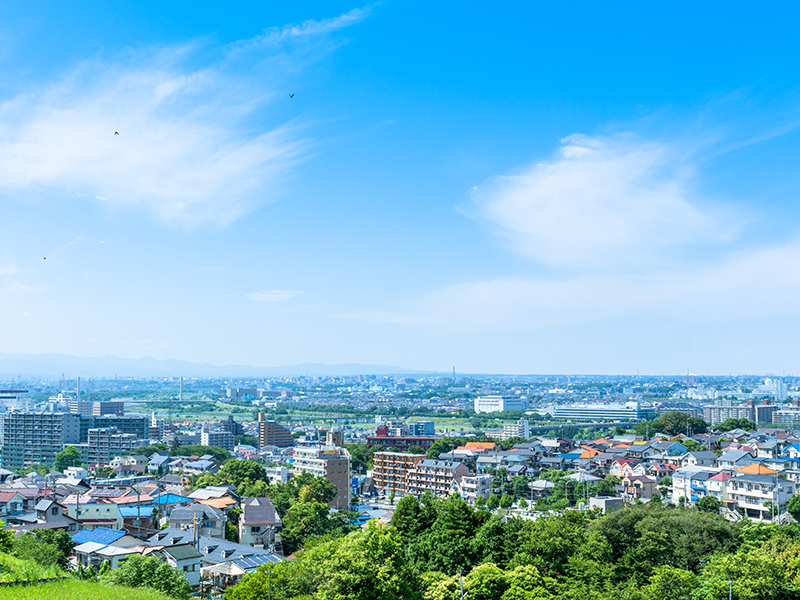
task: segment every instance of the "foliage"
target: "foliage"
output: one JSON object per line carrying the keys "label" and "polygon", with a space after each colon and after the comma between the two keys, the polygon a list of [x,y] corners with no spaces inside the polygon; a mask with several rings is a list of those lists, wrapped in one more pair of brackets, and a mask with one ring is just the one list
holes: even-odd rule
{"label": "foliage", "polygon": [[155,589],[180,600],[187,600],[191,595],[192,589],[184,577],[182,572],[153,556],[133,555],[124,562],[117,568],[101,576],[101,582],[130,587],[145,587]]}
{"label": "foliage", "polygon": [[197,444],[176,447],[173,443],[173,447],[170,449],[170,453],[174,456],[198,456],[209,455],[213,456],[218,463],[222,463],[230,458],[230,453],[226,450],[222,448],[211,446],[205,446]]}
{"label": "foliage", "polygon": [[671,436],[675,436],[688,433],[692,435],[699,433],[704,433],[708,430],[708,426],[706,422],[696,417],[691,417],[685,413],[678,411],[669,411],[658,416],[658,418],[652,421],[644,421],[637,423],[634,427],[635,434],[643,436],[648,430],[651,435],[657,433],[665,433]]}
{"label": "foliage", "polygon": [[302,552],[293,560],[263,567],[254,573],[244,577],[242,582],[226,591],[226,600],[261,600],[266,597],[267,587],[270,579],[272,598],[279,600],[304,596],[341,600],[392,600],[400,598],[415,599],[419,597],[417,592],[418,582],[412,566],[404,560],[402,540],[396,530],[371,522],[367,529],[353,532],[345,537],[329,541]]}
{"label": "foliage", "polygon": [[728,418],[714,427],[718,431],[728,432],[737,429],[741,429],[747,431],[754,431],[756,428],[756,424],[748,419],[742,418]]}
{"label": "foliage", "polygon": [[351,466],[354,471],[360,471],[365,472],[373,467],[374,453],[383,451],[383,447],[378,445],[371,446],[364,443],[347,443],[343,446],[351,454]]}
{"label": "foliage", "polygon": [[63,450],[55,454],[54,459],[54,470],[61,472],[65,471],[67,467],[76,466],[80,465],[81,451],[73,446],[66,446]]}
{"label": "foliage", "polygon": [[68,533],[63,530],[40,529],[24,533],[15,539],[13,545],[13,554],[22,560],[32,560],[45,567],[56,566],[67,567],[67,558],[71,553],[74,547],[72,540]]}
{"label": "foliage", "polygon": [[147,456],[149,459],[155,452],[160,452],[167,451],[167,446],[162,443],[158,442],[151,445],[146,446],[142,446],[138,448],[134,451],[134,454]]}
{"label": "foliage", "polygon": [[61,568],[55,565],[45,566],[37,562],[29,560],[24,560],[8,554],[0,553],[0,581],[26,581],[63,576],[64,572]]}
{"label": "foliage", "polygon": [[5,528],[5,522],[0,519],[0,553],[7,553],[11,551],[13,546],[14,538],[14,534],[10,531]]}
{"label": "foliage", "polygon": [[290,554],[303,547],[310,538],[316,538],[328,535],[341,535],[350,531],[354,528],[352,524],[355,516],[351,513],[341,511],[336,513],[330,513],[329,507],[325,504],[313,500],[309,502],[296,502],[284,513],[283,520],[282,538],[285,552]]}
{"label": "foliage", "polygon": [[694,504],[698,510],[715,513],[718,513],[721,506],[721,501],[717,498],[713,496],[704,496]]}

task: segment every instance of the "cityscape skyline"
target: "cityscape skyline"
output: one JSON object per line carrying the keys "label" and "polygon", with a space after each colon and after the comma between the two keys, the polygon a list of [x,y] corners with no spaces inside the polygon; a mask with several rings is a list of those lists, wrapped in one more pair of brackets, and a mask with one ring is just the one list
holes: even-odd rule
{"label": "cityscape skyline", "polygon": [[427,372],[506,373],[793,374],[800,327],[797,212],[798,67],[790,22],[740,5],[692,6],[680,3],[667,9],[501,5],[488,13],[400,1],[366,5],[316,2],[287,7],[144,2],[135,9],[122,5],[70,7],[47,1],[34,7],[14,2],[0,7],[0,218],[6,226],[0,246],[0,353],[56,353],[88,357],[114,356],[266,368],[307,363],[386,365]]}

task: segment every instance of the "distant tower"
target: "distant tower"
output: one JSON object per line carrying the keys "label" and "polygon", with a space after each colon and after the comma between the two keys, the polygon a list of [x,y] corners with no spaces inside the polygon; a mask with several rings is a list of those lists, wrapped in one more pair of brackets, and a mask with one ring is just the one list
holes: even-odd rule
{"label": "distant tower", "polygon": [[454,383],[456,379],[455,366],[453,368],[453,377]]}
{"label": "distant tower", "polygon": [[77,377],[77,381],[76,385],[77,395],[78,400],[80,400],[80,377]]}

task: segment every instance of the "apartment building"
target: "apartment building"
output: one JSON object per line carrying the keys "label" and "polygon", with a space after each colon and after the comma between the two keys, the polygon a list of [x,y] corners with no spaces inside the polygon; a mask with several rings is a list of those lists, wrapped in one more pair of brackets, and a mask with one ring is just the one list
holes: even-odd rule
{"label": "apartment building", "polygon": [[795,483],[771,474],[758,474],[734,473],[733,477],[727,481],[728,495],[727,504],[729,508],[738,508],[744,511],[744,515],[750,518],[758,520],[772,520],[772,513],[779,514],[784,511],[789,500],[794,494],[796,490]]}
{"label": "apartment building", "polygon": [[72,398],[67,401],[71,413],[86,416],[96,416],[111,415],[124,416],[124,402],[120,401],[85,401]]}
{"label": "apartment building", "polygon": [[290,447],[295,445],[295,441],[291,434],[290,430],[274,421],[270,420],[265,420],[263,413],[258,413],[258,432],[259,444],[261,448],[267,446]]}
{"label": "apartment building", "polygon": [[87,449],[87,460],[89,464],[109,464],[115,456],[124,456],[133,454],[135,449],[145,445],[147,441],[129,433],[122,433],[115,427],[89,429],[87,433],[88,440]]}
{"label": "apartment building", "polygon": [[392,452],[375,452],[373,460],[373,479],[376,489],[382,491],[388,495],[392,492],[403,494],[408,493],[406,478],[408,473],[416,468],[420,462],[427,459],[426,455],[418,454],[411,454]]}
{"label": "apartment building", "polygon": [[341,509],[350,509],[350,453],[345,449],[328,443],[324,444],[307,444],[295,446],[294,457],[295,461],[293,469],[295,473],[306,472],[316,476],[324,477],[337,487],[337,494],[328,505],[332,508]]}
{"label": "apartment building", "polygon": [[416,496],[420,496],[428,491],[437,496],[446,497],[453,493],[458,491],[458,484],[462,478],[470,474],[468,467],[462,463],[458,462],[439,461],[427,459],[422,461],[406,475],[407,492]]}
{"label": "apartment building", "polygon": [[77,444],[80,440],[80,416],[76,414],[35,412],[21,412],[13,411],[5,414],[3,422],[3,445],[1,453],[4,468],[11,470],[19,469],[34,463],[52,464],[55,454],[61,451],[66,444]]}
{"label": "apartment building", "polygon": [[208,431],[204,428],[201,432],[200,440],[200,444],[204,446],[211,446],[221,448],[233,453],[234,447],[234,435],[228,431]]}
{"label": "apartment building", "polygon": [[508,424],[503,426],[502,440],[518,437],[526,440],[530,439],[530,433],[529,420],[522,418],[515,424]]}
{"label": "apartment building", "polygon": [[80,443],[87,442],[89,429],[98,428],[116,428],[119,433],[131,434],[138,439],[148,439],[150,421],[147,417],[129,416],[122,416],[111,414],[104,415],[80,416]]}
{"label": "apartment building", "polygon": [[488,499],[492,491],[492,481],[493,479],[491,475],[464,475],[461,479],[456,481],[458,492],[464,499],[474,502],[479,496]]}

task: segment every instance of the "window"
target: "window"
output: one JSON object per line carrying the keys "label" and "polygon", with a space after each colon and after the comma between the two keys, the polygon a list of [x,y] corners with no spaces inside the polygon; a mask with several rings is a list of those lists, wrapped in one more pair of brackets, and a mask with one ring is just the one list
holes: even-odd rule
{"label": "window", "polygon": [[58,509],[59,508],[55,507],[53,509],[52,507],[51,514],[54,515],[58,515]]}

